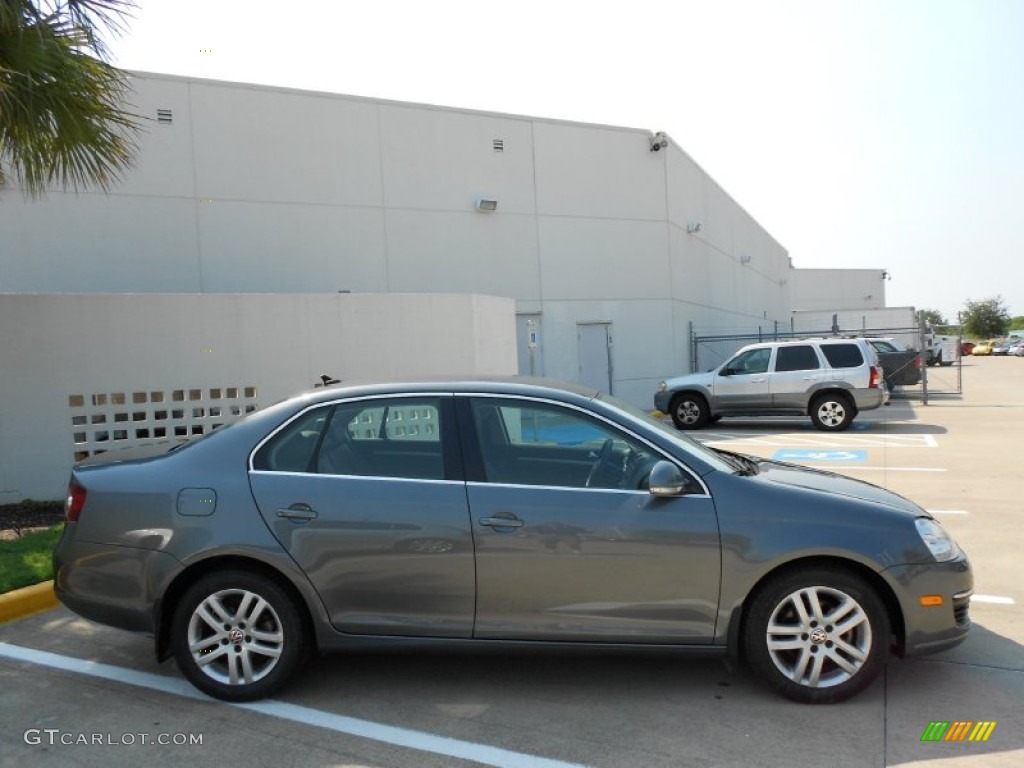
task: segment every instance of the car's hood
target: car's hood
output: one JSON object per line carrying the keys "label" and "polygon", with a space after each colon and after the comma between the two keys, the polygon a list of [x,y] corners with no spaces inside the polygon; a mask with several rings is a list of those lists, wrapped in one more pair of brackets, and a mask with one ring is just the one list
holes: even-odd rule
{"label": "car's hood", "polygon": [[706,372],[689,374],[672,378],[665,381],[668,388],[673,389],[681,386],[700,385],[710,386],[715,378],[716,370]]}
{"label": "car's hood", "polygon": [[757,459],[759,471],[757,476],[761,481],[827,493],[878,504],[908,513],[916,517],[928,515],[925,511],[916,504],[895,493],[870,483],[830,472],[802,466],[762,459]]}

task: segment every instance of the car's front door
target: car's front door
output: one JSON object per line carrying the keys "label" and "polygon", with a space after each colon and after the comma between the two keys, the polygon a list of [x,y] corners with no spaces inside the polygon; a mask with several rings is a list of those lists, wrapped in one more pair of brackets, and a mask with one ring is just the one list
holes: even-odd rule
{"label": "car's front door", "polygon": [[768,373],[772,350],[767,346],[748,350],[737,355],[719,370],[714,379],[713,386],[714,404],[711,410],[732,412],[753,411],[771,408],[772,399]]}
{"label": "car's front door", "polygon": [[451,399],[432,397],[377,397],[320,406],[301,414],[263,444],[253,456],[249,477],[253,495],[266,524],[310,579],[323,600],[334,628],[345,632],[442,637],[469,637],[472,633],[475,593],[474,557],[465,488],[458,459]]}
{"label": "car's front door", "polygon": [[479,396],[460,400],[458,414],[467,462],[467,490],[476,544],[478,593],[475,638],[500,639],[709,644],[715,628],[720,578],[720,548],[715,508],[702,483],[690,474],[689,494],[662,500],[646,491],[645,480],[651,466],[664,456],[646,442],[590,414],[569,406],[531,399]]}

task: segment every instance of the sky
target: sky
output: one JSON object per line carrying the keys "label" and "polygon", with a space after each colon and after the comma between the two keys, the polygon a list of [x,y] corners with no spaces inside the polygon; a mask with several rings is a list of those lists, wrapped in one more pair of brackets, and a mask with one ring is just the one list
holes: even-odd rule
{"label": "sky", "polygon": [[360,0],[311,0],[294,4],[261,0],[140,0],[124,34],[111,42],[114,63],[121,68],[665,131],[785,248],[798,268],[876,268],[888,270],[887,305],[939,310],[952,322],[967,301],[1000,297],[1011,315],[1024,315],[1024,3],[1020,0],[563,0]]}

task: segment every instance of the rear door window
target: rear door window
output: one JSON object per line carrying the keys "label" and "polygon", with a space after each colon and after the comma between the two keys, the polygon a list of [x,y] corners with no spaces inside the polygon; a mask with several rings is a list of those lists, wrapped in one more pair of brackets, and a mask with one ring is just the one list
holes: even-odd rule
{"label": "rear door window", "polygon": [[833,368],[853,368],[858,367],[864,364],[864,359],[859,347],[853,343],[837,343],[833,344],[823,344],[821,347],[823,353],[829,364]]}
{"label": "rear door window", "polygon": [[820,369],[820,363],[814,349],[811,345],[780,346],[776,353],[776,372],[815,370]]}

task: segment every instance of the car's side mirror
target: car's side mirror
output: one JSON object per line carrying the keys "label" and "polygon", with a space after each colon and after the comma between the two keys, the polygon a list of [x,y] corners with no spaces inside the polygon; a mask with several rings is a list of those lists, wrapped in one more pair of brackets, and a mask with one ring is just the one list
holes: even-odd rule
{"label": "car's side mirror", "polygon": [[675,497],[683,494],[687,484],[687,479],[681,470],[676,465],[664,460],[660,460],[651,469],[648,480],[649,493],[657,497]]}
{"label": "car's side mirror", "polygon": [[724,376],[730,376],[735,373],[731,367],[727,366],[719,370],[719,375]]}

